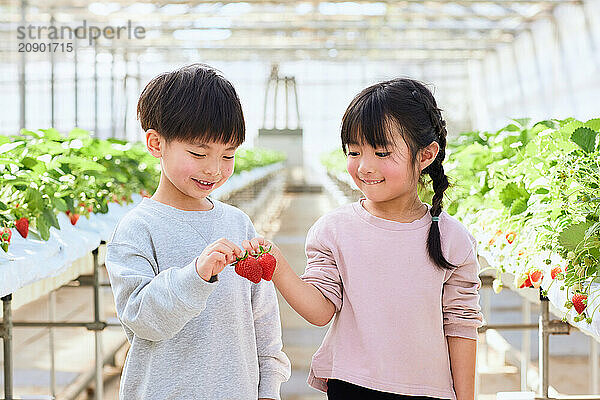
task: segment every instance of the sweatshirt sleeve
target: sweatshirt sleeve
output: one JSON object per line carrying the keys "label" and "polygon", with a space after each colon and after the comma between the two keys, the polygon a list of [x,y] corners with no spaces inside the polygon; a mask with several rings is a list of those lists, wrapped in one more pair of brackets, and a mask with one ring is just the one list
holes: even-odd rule
{"label": "sweatshirt sleeve", "polygon": [[478,262],[475,242],[465,261],[452,271],[444,285],[442,301],[443,319],[445,336],[459,337],[477,340],[477,328],[481,326],[483,319],[479,302],[479,290],[481,286],[481,282],[478,275],[480,267]]}
{"label": "sweatshirt sleeve", "polygon": [[[289,359],[283,351],[282,335],[278,301],[274,285],[271,281],[262,280],[260,283],[251,285],[252,289],[251,298],[256,340],[259,369],[259,385],[258,390],[259,398],[280,399],[280,385],[289,379],[291,374],[291,365]],[[251,222],[249,222],[248,233],[248,239],[258,236]]]}
{"label": "sweatshirt sleeve", "polygon": [[312,284],[328,299],[334,304],[336,312],[341,311],[342,301],[342,283],[339,271],[331,249],[319,239],[320,231],[316,223],[309,231],[307,235],[306,244],[307,267],[300,279]]}
{"label": "sweatshirt sleeve", "polygon": [[105,262],[114,295],[118,319],[138,337],[152,341],[159,341],[172,338],[194,317],[198,315],[205,309],[207,298],[219,282],[208,283],[197,274],[195,266],[196,258],[183,267],[175,266],[168,268],[161,267],[161,273],[155,274],[153,266],[154,259],[131,244],[110,242],[107,246]]}

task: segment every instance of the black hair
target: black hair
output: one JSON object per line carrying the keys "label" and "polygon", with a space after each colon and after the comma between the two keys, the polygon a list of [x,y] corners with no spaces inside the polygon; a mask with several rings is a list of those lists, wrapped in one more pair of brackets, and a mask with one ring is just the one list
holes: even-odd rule
{"label": "black hair", "polygon": [[[392,132],[395,126],[409,148],[411,165],[416,168],[418,152],[435,141],[439,144],[439,151],[434,161],[422,171],[419,177],[419,184],[424,185],[422,177],[427,174],[431,177],[434,193],[430,212],[432,217],[439,217],[442,211],[442,204],[444,192],[450,185],[442,164],[445,157],[446,139],[447,134],[445,121],[430,90],[421,82],[406,78],[398,78],[373,85],[363,90],[352,100],[343,117],[341,131],[342,149],[346,155],[350,144],[365,143],[374,148],[389,148],[395,141]],[[438,222],[434,220],[431,225],[427,241],[428,254],[437,266],[443,269],[457,268],[445,259],[442,253],[439,226]]]}
{"label": "black hair", "polygon": [[217,70],[205,64],[195,63],[157,76],[148,83],[141,94],[137,106],[137,115],[143,130],[154,129],[169,143],[174,140],[196,143],[218,142],[226,144],[231,143],[238,147],[245,139],[245,124],[240,100],[232,84]]}

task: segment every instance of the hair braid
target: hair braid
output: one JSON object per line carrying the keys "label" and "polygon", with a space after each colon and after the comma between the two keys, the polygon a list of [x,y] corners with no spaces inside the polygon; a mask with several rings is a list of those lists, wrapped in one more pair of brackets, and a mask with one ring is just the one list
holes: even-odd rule
{"label": "hair braid", "polygon": [[[444,193],[450,185],[442,164],[445,158],[446,139],[447,135],[446,124],[438,107],[433,97],[430,92],[425,93],[423,89],[413,83],[415,90],[411,93],[415,99],[424,106],[425,110],[429,116],[434,136],[439,145],[439,151],[434,161],[422,171],[431,177],[434,192],[430,213],[432,217],[439,217],[442,211]],[[441,242],[438,218],[434,218],[431,225],[427,244],[428,252],[437,265],[446,268],[455,268],[455,266],[447,261],[443,255],[441,249]]]}

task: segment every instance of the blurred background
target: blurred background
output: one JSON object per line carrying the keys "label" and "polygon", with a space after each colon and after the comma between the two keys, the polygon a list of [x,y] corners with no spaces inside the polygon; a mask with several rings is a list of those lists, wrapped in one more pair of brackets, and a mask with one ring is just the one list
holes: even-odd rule
{"label": "blurred background", "polygon": [[[278,66],[280,76],[295,77],[298,111],[290,112],[289,126],[302,125],[306,157],[337,147],[341,116],[355,93],[377,81],[405,75],[429,83],[448,123],[450,134],[468,130],[501,128],[511,118],[528,117],[538,120],[571,116],[585,121],[597,110],[600,81],[600,0],[535,0],[321,1],[137,1],[123,0],[103,2],[76,0],[2,0],[0,8],[1,27],[0,36],[0,123],[3,133],[16,133],[22,127],[34,129],[52,126],[62,131],[77,126],[93,131],[97,136],[141,140],[141,130],[135,118],[135,106],[141,89],[155,74],[194,62],[205,62],[221,70],[233,82],[241,97],[248,128],[248,145],[252,145],[260,127],[286,126],[284,111],[286,98],[282,88],[276,100],[271,96],[265,108],[266,88],[273,65]],[[52,52],[43,45],[58,42]],[[274,103],[281,111],[273,118]]]}

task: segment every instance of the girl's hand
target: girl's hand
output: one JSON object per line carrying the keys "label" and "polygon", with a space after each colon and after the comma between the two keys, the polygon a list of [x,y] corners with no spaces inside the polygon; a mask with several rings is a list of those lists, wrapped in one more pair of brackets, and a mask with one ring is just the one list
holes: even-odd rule
{"label": "girl's hand", "polygon": [[232,263],[243,254],[242,250],[232,242],[224,238],[221,238],[206,247],[199,256],[196,261],[196,270],[199,276],[206,281],[208,281],[214,276],[221,272],[227,265]]}
{"label": "girl's hand", "polygon": [[247,251],[252,254],[259,254],[261,245],[265,250],[271,248],[270,253],[278,260],[280,259],[281,253],[279,249],[271,242],[262,237],[256,237],[250,240],[242,240],[242,247]]}

